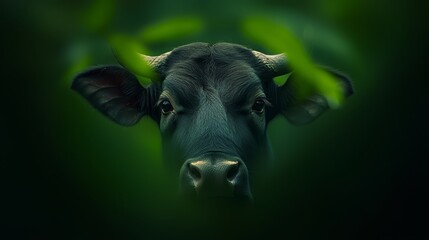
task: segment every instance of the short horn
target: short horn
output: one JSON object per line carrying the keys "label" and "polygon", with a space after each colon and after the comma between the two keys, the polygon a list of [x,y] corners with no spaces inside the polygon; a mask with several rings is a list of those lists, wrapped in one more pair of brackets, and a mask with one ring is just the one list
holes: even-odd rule
{"label": "short horn", "polygon": [[266,73],[272,77],[283,75],[288,73],[291,71],[285,54],[269,55],[267,55],[257,51],[252,51],[253,54],[259,61],[261,63],[265,66]]}
{"label": "short horn", "polygon": [[157,78],[164,75],[165,63],[167,58],[172,51],[156,56],[150,56],[144,55],[134,51],[120,51],[114,48],[113,51],[116,58],[121,65],[128,70],[134,74],[144,77],[151,78]]}
{"label": "short horn", "polygon": [[140,53],[140,57],[147,63],[149,67],[157,73],[163,75],[165,66],[166,59],[167,59],[171,52],[172,51],[168,52],[167,52],[158,56],[149,56],[141,54]]}

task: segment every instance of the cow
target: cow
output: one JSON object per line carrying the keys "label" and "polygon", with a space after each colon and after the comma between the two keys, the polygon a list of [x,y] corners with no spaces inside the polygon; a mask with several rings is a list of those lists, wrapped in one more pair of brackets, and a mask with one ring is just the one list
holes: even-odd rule
{"label": "cow", "polygon": [[[136,76],[125,66],[98,66],[78,74],[72,84],[72,88],[89,101],[91,105],[119,125],[130,126],[136,124],[143,116],[148,115],[158,124],[162,140],[162,151],[165,162],[179,177],[179,188],[184,195],[195,199],[208,198],[237,199],[245,201],[253,199],[252,193],[249,183],[249,174],[273,157],[267,134],[267,126],[274,117],[282,115],[295,125],[309,123],[330,107],[327,99],[319,94],[309,95],[305,100],[297,97],[296,81],[300,81],[292,71],[285,54],[269,55],[232,43],[190,43],[158,56],[148,56],[141,54],[142,64],[148,65],[156,74],[150,86],[144,87],[140,84]],[[327,68],[322,68],[335,78],[341,86],[344,96],[349,96],[354,92],[349,78],[343,74]],[[285,84],[279,86],[273,81],[274,77],[283,75],[291,73]]]}

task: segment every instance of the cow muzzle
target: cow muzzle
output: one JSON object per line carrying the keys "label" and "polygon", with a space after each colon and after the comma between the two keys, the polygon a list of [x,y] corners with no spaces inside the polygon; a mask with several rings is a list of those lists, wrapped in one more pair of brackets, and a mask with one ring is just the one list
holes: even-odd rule
{"label": "cow muzzle", "polygon": [[240,158],[215,153],[217,154],[208,154],[200,157],[189,159],[182,165],[180,173],[181,192],[187,196],[199,198],[226,198],[247,200],[251,200],[252,196],[249,185],[248,171],[246,166]]}

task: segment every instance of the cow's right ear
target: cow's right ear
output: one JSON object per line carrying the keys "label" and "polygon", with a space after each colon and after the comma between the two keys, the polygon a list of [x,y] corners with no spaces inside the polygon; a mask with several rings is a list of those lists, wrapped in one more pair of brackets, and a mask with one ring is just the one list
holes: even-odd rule
{"label": "cow's right ear", "polygon": [[141,86],[136,77],[124,68],[117,66],[103,66],[88,70],[76,76],[72,85],[72,89],[76,91],[89,101],[91,105],[113,121],[121,125],[128,126],[136,124],[143,115],[147,113],[149,104],[146,104],[149,100],[148,94],[145,88]]}

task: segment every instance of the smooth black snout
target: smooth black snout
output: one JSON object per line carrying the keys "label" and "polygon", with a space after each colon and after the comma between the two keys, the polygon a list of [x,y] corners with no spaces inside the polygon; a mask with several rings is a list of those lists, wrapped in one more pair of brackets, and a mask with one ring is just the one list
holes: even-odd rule
{"label": "smooth black snout", "polygon": [[216,155],[209,155],[206,156],[190,159],[183,164],[180,175],[182,192],[191,196],[215,198],[242,198],[251,199],[251,194],[249,186],[247,166],[239,159],[232,157]]}

